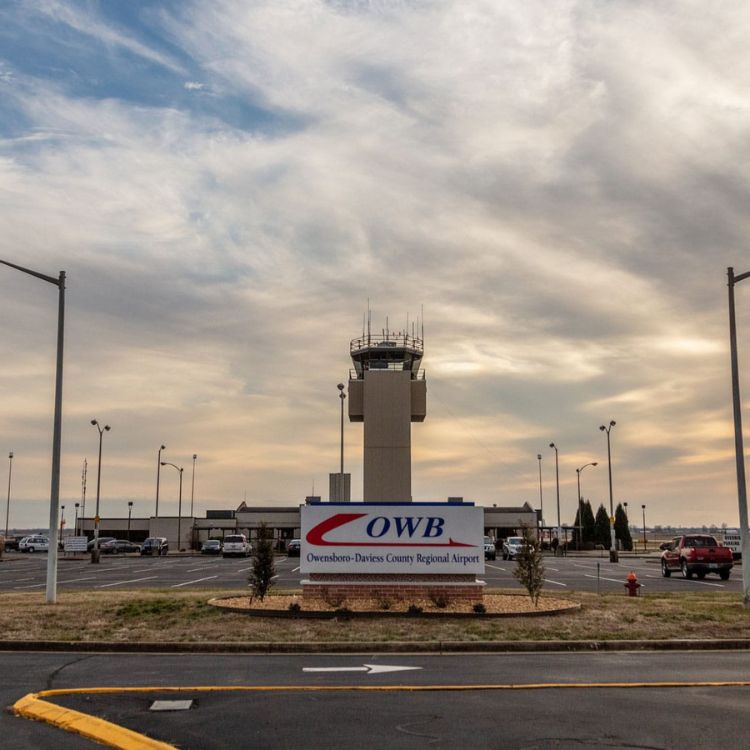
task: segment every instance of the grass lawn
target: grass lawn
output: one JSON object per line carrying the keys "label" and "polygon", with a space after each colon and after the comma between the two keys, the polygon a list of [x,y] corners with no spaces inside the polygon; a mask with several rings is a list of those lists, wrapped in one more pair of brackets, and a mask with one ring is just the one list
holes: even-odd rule
{"label": "grass lawn", "polygon": [[214,596],[236,596],[237,591],[174,591],[141,589],[136,591],[61,593],[57,605],[46,605],[43,596],[37,593],[4,593],[0,599],[0,631],[4,640],[139,641],[255,642],[352,641],[438,641],[547,640],[553,639],[578,640],[745,638],[750,636],[750,611],[742,607],[740,594],[708,593],[651,594],[632,599],[621,594],[604,595],[572,593],[567,596],[583,606],[580,611],[549,617],[521,617],[501,620],[483,619],[430,620],[410,617],[378,620],[319,620],[260,618],[220,610],[205,603]]}

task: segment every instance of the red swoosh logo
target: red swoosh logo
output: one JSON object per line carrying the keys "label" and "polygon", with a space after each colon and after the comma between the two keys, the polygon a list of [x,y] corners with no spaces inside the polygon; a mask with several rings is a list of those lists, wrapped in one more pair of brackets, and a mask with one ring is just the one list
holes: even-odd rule
{"label": "red swoosh logo", "polygon": [[306,536],[306,542],[318,546],[376,547],[436,547],[440,548],[453,547],[475,547],[475,545],[455,541],[451,538],[448,542],[440,543],[392,542],[350,542],[344,541],[340,542],[324,540],[324,535],[328,532],[367,515],[363,513],[339,513],[325,520],[311,529]]}

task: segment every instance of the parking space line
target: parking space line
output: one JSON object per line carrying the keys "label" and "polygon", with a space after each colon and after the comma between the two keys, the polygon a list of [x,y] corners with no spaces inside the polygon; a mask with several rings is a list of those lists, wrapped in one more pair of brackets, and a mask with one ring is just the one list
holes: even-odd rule
{"label": "parking space line", "polygon": [[502,567],[485,563],[485,567],[487,567],[505,572],[507,572],[507,569]]}
{"label": "parking space line", "polygon": [[[590,578],[604,580],[622,584],[624,585],[625,581],[621,579],[616,579],[603,576],[597,576],[589,574],[584,574],[585,576]],[[645,584],[640,584],[644,587],[645,587]]]}
{"label": "parking space line", "polygon": [[205,565],[195,568],[186,570],[186,572],[194,572],[200,570],[204,570],[209,568],[213,566],[209,565]]}
{"label": "parking space line", "polygon": [[565,587],[567,587],[567,584],[544,578],[543,580],[546,582]]}
{"label": "parking space line", "polygon": [[250,567],[243,568],[236,571],[237,572],[245,572],[251,569],[252,567],[253,566],[248,566]]}
{"label": "parking space line", "polygon": [[181,583],[170,586],[173,588],[176,588],[208,580],[212,579],[217,578],[217,574],[213,576],[210,576]]}
{"label": "parking space line", "polygon": [[300,569],[299,565],[298,567],[295,568],[290,572],[294,573],[299,571]]}
{"label": "parking space line", "polygon": [[144,580],[148,580],[156,578],[158,576],[150,576],[148,577],[144,577],[136,579],[133,579],[105,584],[95,587],[97,588],[102,588],[109,587],[142,581]]}

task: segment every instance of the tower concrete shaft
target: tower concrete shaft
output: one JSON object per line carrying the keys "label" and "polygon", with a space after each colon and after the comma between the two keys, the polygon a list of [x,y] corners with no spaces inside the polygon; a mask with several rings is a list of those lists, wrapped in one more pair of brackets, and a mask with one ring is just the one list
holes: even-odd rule
{"label": "tower concrete shaft", "polygon": [[381,336],[364,336],[351,342],[350,351],[354,366],[349,381],[349,421],[364,423],[363,498],[365,502],[411,502],[411,422],[423,422],[426,416],[426,381],[420,365],[423,354],[423,340],[407,334],[386,332]]}

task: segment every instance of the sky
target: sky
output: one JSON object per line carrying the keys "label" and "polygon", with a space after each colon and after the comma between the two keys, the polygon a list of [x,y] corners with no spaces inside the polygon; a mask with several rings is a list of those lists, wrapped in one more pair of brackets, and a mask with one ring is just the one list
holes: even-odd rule
{"label": "sky", "polygon": [[[413,498],[424,502],[458,495],[483,505],[539,505],[539,460],[545,521],[556,522],[555,443],[558,447],[561,521],[574,521],[577,467],[596,461],[581,473],[583,497],[608,506],[607,441],[599,426],[616,420],[611,437],[614,500],[646,512],[647,524],[738,524],[727,315],[726,269],[750,270],[750,150],[750,8],[741,3],[598,0],[165,0],[156,2],[5,0],[0,6],[0,258],[53,276],[68,273],[61,498],[68,508],[81,499],[82,462],[88,461],[87,498],[95,496],[98,439],[93,417],[113,428],[103,437],[101,515],[152,514],[159,445],[167,445],[162,458],[185,468],[183,497],[190,497],[195,453],[195,509],[298,504],[313,491],[327,497],[328,473],[339,470],[339,402],[336,384],[349,378],[349,340],[360,335],[369,300],[374,328],[398,328],[420,316],[424,324],[428,419],[412,426]],[[41,525],[48,519],[57,300],[55,287],[0,266],[0,490],[5,490],[13,450],[10,526]],[[750,287],[736,287],[742,391],[750,397]],[[345,425],[345,461],[355,500],[362,489],[362,424]],[[177,513],[178,472],[162,468],[161,513]]]}

